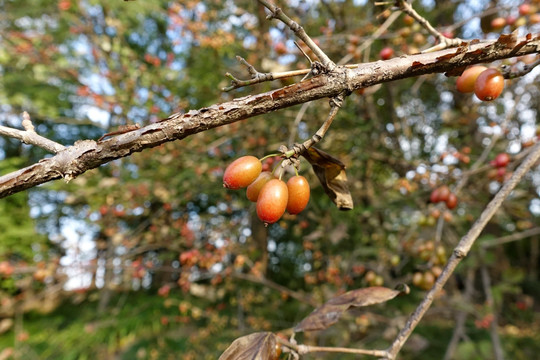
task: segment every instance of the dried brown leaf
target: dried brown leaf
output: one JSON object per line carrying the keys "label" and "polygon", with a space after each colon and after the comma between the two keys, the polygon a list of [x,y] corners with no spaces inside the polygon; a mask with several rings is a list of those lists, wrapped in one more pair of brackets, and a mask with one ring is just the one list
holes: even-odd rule
{"label": "dried brown leaf", "polygon": [[251,334],[236,339],[225,351],[219,358],[219,360],[272,360],[277,358],[276,347],[276,338],[275,334],[268,332],[259,332]]}
{"label": "dried brown leaf", "polygon": [[353,290],[333,298],[327,302],[335,305],[344,304],[348,304],[351,306],[358,307],[371,305],[379,303],[385,302],[397,296],[402,291],[376,286],[375,287],[371,287]]}
{"label": "dried brown leaf", "polygon": [[353,209],[353,203],[351,193],[350,193],[347,181],[347,176],[345,170],[345,166],[341,161],[327,153],[313,147],[312,147],[302,154],[311,164],[315,173],[319,179],[326,193],[340,210],[349,210]]}
{"label": "dried brown leaf", "polygon": [[356,289],[335,297],[331,299],[321,306],[316,309],[299,323],[295,328],[295,332],[323,330],[336,323],[344,312],[351,307],[360,307],[385,302],[395,297],[399,294],[408,292],[407,286],[402,290],[395,290],[383,287],[367,287],[369,288]]}

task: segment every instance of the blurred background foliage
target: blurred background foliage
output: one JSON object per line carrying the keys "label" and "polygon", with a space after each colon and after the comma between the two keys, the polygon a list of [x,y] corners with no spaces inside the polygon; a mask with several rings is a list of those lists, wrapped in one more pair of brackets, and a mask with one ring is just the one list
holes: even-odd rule
{"label": "blurred background foliage", "polygon": [[[507,81],[503,95],[492,103],[482,103],[455,90],[455,79],[436,74],[375,86],[350,95],[320,147],[345,162],[355,209],[340,213],[326,196],[306,161],[299,171],[311,181],[312,195],[307,211],[264,228],[242,191],[225,191],[220,184],[223,168],[235,158],[247,154],[262,157],[284,144],[303,141],[318,129],[329,108],[327,100],[309,103],[209,131],[122,159],[88,172],[68,184],[58,181],[0,200],[0,359],[33,359],[215,359],[235,338],[256,331],[288,332],[318,304],[342,292],[360,287],[406,283],[413,287],[410,295],[381,305],[352,312],[330,329],[299,336],[305,344],[386,348],[438,274],[459,238],[464,235],[500,186],[537,139],[539,76],[537,69],[525,77]],[[19,128],[22,110],[29,112],[39,133],[67,146],[80,139],[94,139],[125,124],[149,125],[172,114],[291,84],[293,80],[276,81],[225,93],[219,90],[228,84],[225,72],[248,78],[247,70],[234,60],[238,54],[262,71],[278,71],[310,66],[293,43],[293,35],[279,23],[265,20],[265,10],[254,1],[193,1],[7,0],[0,2],[0,124]],[[496,325],[505,353],[513,359],[531,359],[539,350],[539,256],[540,174],[536,168],[503,205],[403,350],[402,359],[454,358],[459,359],[493,359],[491,325]],[[391,47],[395,56],[411,54],[433,45],[434,39],[403,15],[394,18],[390,8],[365,1],[289,1],[279,4],[305,27],[332,59],[353,63],[379,60],[380,49]],[[519,1],[425,1],[413,2],[417,10],[445,33],[465,38],[494,38],[517,28],[520,35],[539,30],[537,13],[518,14]],[[12,139],[0,138],[0,171],[2,175],[42,159],[45,152]],[[446,184],[460,199],[456,209],[429,202],[431,191]],[[489,164],[498,153],[510,153],[510,164],[498,168]],[[501,29],[489,28],[494,16],[515,21]],[[519,67],[535,59],[530,57],[491,64]],[[383,23],[389,27],[380,37],[371,37]]]}

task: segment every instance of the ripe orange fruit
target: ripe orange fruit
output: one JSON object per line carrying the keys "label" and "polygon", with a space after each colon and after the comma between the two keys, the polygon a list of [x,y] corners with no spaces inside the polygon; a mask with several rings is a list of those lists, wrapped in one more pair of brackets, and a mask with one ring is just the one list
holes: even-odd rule
{"label": "ripe orange fruit", "polygon": [[485,66],[477,65],[468,68],[463,72],[461,76],[459,76],[456,82],[456,87],[459,92],[465,93],[469,93],[474,91],[474,87],[476,79],[481,73],[487,69]]}
{"label": "ripe orange fruit", "polygon": [[491,101],[497,98],[501,94],[504,87],[504,79],[501,73],[497,69],[491,68],[482,72],[477,78],[475,82],[474,89],[475,94],[480,100],[485,101]]}
{"label": "ripe orange fruit", "polygon": [[247,187],[246,194],[247,197],[250,201],[255,202],[257,201],[259,194],[263,186],[270,180],[275,178],[273,174],[271,172],[267,171],[263,171],[259,175],[256,180],[255,180]]}
{"label": "ripe orange fruit", "polygon": [[253,156],[243,156],[232,162],[225,170],[223,178],[224,187],[231,189],[237,189],[246,187],[254,181],[258,177],[262,170],[262,165],[259,159]]}
{"label": "ripe orange fruit", "polygon": [[310,195],[310,190],[309,185],[305,177],[297,175],[290,178],[287,183],[288,193],[289,194],[287,206],[287,211],[291,214],[297,214],[303,211],[309,201]]}
{"label": "ripe orange fruit", "polygon": [[257,215],[262,221],[268,224],[272,224],[279,220],[284,213],[286,209],[288,201],[288,189],[286,184],[282,181],[278,179],[271,179],[263,186],[259,194],[256,206]]}

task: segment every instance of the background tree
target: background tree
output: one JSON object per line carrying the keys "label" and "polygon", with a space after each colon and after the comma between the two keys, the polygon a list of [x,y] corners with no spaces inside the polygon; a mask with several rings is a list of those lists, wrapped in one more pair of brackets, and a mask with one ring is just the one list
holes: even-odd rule
{"label": "background tree", "polygon": [[[292,329],[317,306],[350,289],[410,283],[412,293],[381,306],[347,312],[344,319],[328,329],[298,336],[303,344],[375,349],[387,347],[439,274],[458,241],[472,225],[511,172],[518,166],[536,141],[536,121],[538,117],[538,24],[535,3],[499,2],[481,3],[415,2],[415,11],[441,31],[451,31],[462,39],[496,38],[515,29],[520,39],[529,32],[537,55],[490,62],[489,66],[504,67],[508,78],[530,65],[531,72],[507,81],[503,95],[489,104],[457,91],[454,80],[439,74],[416,76],[356,90],[345,102],[319,147],[344,162],[355,207],[351,212],[337,211],[304,160],[299,169],[311,182],[312,192],[309,208],[298,216],[287,216],[266,230],[243,193],[221,189],[223,167],[245,153],[261,157],[282,145],[304,141],[317,131],[330,108],[327,101],[310,102],[163,144],[86,172],[68,184],[59,180],[1,200],[1,317],[3,356],[73,358],[95,357],[144,358],[217,358],[235,338],[258,331],[281,332],[288,337]],[[48,1],[28,0],[23,8],[19,2],[4,1],[1,22],[2,126],[20,128],[22,110],[29,113],[38,134],[66,146],[82,139],[96,139],[123,126],[158,124],[170,115],[280,88],[301,78],[286,78],[225,92],[219,90],[230,85],[226,71],[239,78],[248,77],[245,66],[235,60],[237,54],[260,71],[276,73],[311,66],[293,43],[294,35],[281,21],[267,21],[264,5],[253,1],[157,2]],[[538,325],[538,177],[535,169],[515,190],[481,235],[479,245],[461,265],[401,353],[402,358],[502,358],[502,354],[527,360],[537,352],[534,330]],[[388,4],[319,1],[280,3],[284,12],[298,22],[335,63],[366,63],[386,57],[408,56],[442,42],[415,20]],[[42,149],[2,137],[2,176],[45,157]],[[431,194],[446,185],[459,199],[457,206],[430,201]],[[500,153],[511,154],[508,164],[490,163]],[[462,72],[465,59],[439,71]],[[300,47],[314,60],[313,52],[300,41]],[[494,20],[504,18],[502,30]]]}

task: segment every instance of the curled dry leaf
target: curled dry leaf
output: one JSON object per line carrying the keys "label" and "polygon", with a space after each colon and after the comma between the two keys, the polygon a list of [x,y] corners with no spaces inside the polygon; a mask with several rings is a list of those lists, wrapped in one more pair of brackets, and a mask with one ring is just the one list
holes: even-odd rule
{"label": "curled dry leaf", "polygon": [[318,149],[311,147],[302,154],[311,164],[315,173],[320,181],[326,193],[340,210],[349,210],[353,209],[353,203],[351,194],[349,190],[345,169],[345,165],[338,159]]}
{"label": "curled dry leaf", "polygon": [[332,298],[324,304],[316,309],[296,326],[294,332],[323,330],[336,323],[343,313],[350,307],[360,307],[385,302],[393,298],[402,293],[408,293],[408,289],[405,285],[401,290],[395,290],[383,287],[371,287],[353,290]]}
{"label": "curled dry leaf", "polygon": [[225,351],[219,358],[219,360],[272,360],[277,358],[276,347],[276,338],[275,334],[268,332],[259,332],[251,334],[236,339]]}

